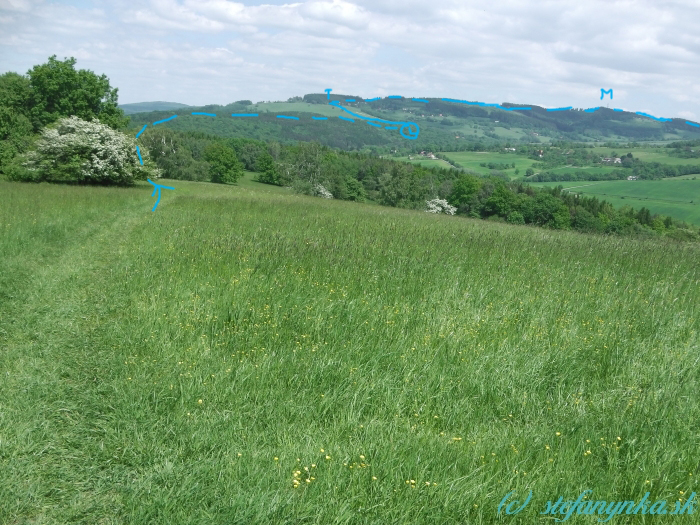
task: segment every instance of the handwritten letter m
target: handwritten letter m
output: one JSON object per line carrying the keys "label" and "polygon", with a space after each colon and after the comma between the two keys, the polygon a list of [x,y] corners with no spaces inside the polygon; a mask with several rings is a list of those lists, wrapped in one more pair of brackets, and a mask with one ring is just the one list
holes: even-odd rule
{"label": "handwritten letter m", "polygon": [[610,99],[614,98],[613,97],[613,89],[605,90],[601,88],[601,100],[603,99],[605,94],[608,93],[610,94]]}

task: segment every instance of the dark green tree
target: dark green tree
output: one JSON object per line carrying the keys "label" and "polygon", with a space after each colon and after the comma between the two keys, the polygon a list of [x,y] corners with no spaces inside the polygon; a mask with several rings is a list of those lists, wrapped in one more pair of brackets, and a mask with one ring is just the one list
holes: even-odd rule
{"label": "dark green tree", "polygon": [[269,184],[281,185],[273,157],[268,153],[264,151],[257,159],[256,170],[259,174],[258,177],[258,181]]}
{"label": "dark green tree", "polygon": [[561,200],[550,194],[543,192],[535,195],[534,199],[527,203],[527,206],[523,213],[526,223],[533,223],[538,226],[546,226],[558,229],[565,229],[570,227],[570,216],[568,208]]}
{"label": "dark green tree", "polygon": [[236,183],[243,174],[243,167],[236,155],[235,151],[231,148],[220,142],[215,142],[205,149],[205,158],[210,164],[209,171],[211,182],[220,183]]}
{"label": "dark green tree", "polygon": [[15,155],[27,151],[30,147],[33,128],[28,117],[30,91],[29,80],[25,77],[13,72],[8,72],[0,76],[0,172],[4,172],[4,167]]}
{"label": "dark green tree", "polygon": [[111,88],[107,75],[98,76],[90,70],[75,70],[76,59],[72,57],[60,62],[54,54],[47,63],[35,66],[27,72],[31,89],[29,116],[35,131],[64,117],[73,115],[88,121],[95,117],[102,123],[114,129],[124,129],[130,121],[117,106],[118,88]]}
{"label": "dark green tree", "polygon": [[461,174],[454,182],[450,193],[447,199],[449,203],[458,208],[458,213],[463,213],[468,212],[470,208],[476,204],[476,197],[481,187],[481,181],[472,175],[466,174]]}
{"label": "dark green tree", "polygon": [[497,215],[503,217],[507,217],[512,210],[513,212],[516,201],[516,195],[506,187],[505,183],[498,181],[494,190],[490,197],[484,202],[484,211],[489,215]]}

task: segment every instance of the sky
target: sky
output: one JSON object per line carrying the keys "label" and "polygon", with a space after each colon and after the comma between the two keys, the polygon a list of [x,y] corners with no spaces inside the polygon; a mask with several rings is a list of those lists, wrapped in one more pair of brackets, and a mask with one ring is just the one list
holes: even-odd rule
{"label": "sky", "polygon": [[[368,98],[396,95],[419,98],[449,98],[490,103],[532,104],[550,108],[607,106],[669,118],[700,119],[700,1],[696,0],[579,0],[491,0],[310,0],[291,3],[281,1],[175,0],[63,0],[0,0],[0,72],[13,71],[24,74],[33,66],[47,62],[49,56],[77,58],[76,68],[106,75],[119,91],[119,102],[168,101],[191,105],[226,104],[239,100],[275,101],[331,89],[333,93]],[[613,89],[613,100],[607,93],[601,101],[601,89]]]}

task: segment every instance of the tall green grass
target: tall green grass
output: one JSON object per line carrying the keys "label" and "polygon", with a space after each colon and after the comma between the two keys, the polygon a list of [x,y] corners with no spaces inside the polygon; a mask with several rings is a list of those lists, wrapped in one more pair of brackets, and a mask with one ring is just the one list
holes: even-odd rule
{"label": "tall green grass", "polygon": [[[698,489],[698,307],[700,301],[697,245],[597,237],[262,191],[249,182],[237,187],[173,181],[154,213],[150,185],[129,189],[73,188],[0,182],[0,298],[0,523],[18,523],[533,523],[547,500],[574,499],[585,489],[593,489],[592,500],[638,500],[647,492],[672,504]],[[511,490],[534,493],[532,503],[518,516],[497,516],[498,503]],[[691,522],[693,518],[652,517],[654,523]],[[597,518],[573,516],[569,523],[593,523]]]}

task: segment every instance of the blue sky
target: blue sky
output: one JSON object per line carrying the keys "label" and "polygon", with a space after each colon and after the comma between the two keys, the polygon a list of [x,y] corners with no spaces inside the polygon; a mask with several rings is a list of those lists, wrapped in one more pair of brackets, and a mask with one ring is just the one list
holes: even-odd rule
{"label": "blue sky", "polygon": [[[0,71],[24,72],[55,54],[60,58],[75,56],[78,68],[106,74],[119,90],[119,103],[164,100],[194,105],[224,104],[237,100],[281,100],[330,88],[336,93],[368,98],[391,95],[450,98],[492,103],[511,102],[552,107],[592,107],[604,105],[666,117],[700,120],[700,3],[696,0],[550,1],[500,0],[496,2],[461,0],[332,0],[244,2],[221,0],[65,0],[0,0]],[[613,100],[600,101],[601,88],[613,88]]]}

